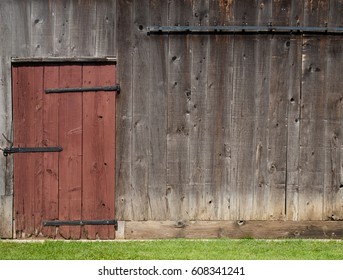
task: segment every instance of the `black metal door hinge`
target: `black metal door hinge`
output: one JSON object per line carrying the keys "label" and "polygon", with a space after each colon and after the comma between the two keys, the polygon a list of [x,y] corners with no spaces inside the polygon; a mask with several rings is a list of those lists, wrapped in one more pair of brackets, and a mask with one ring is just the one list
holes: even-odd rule
{"label": "black metal door hinge", "polygon": [[116,229],[118,225],[117,220],[53,220],[49,221],[43,221],[43,226],[75,226],[94,225],[114,225],[114,226]]}
{"label": "black metal door hinge", "polygon": [[3,154],[4,156],[8,156],[9,154],[20,153],[30,153],[49,152],[59,152],[63,151],[63,148],[59,146],[55,146],[57,147],[12,147],[4,148],[3,150]]}
{"label": "black metal door hinge", "polygon": [[57,88],[45,89],[45,93],[47,94],[56,93],[78,92],[85,92],[104,91],[115,91],[119,93],[120,92],[120,88],[119,84],[118,84],[111,86],[93,87],[85,88],[81,87],[71,88]]}

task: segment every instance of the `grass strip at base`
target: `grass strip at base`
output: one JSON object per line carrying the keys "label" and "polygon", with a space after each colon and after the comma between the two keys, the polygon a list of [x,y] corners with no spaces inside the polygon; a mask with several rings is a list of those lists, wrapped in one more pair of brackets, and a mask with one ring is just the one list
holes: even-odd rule
{"label": "grass strip at base", "polygon": [[197,240],[178,239],[172,240],[109,242],[56,241],[32,242],[22,242],[0,241],[0,259],[3,260],[343,260],[343,240],[337,240],[326,241],[310,240],[256,240],[252,239],[232,240],[228,239],[206,240]]}

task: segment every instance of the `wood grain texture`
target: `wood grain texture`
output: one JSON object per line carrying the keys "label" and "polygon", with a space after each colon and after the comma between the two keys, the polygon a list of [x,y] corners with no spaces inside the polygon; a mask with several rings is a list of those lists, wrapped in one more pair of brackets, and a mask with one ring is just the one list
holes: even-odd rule
{"label": "wood grain texture", "polygon": [[125,222],[125,228],[124,233],[125,239],[154,239],[187,238],[261,238],[279,239],[284,238],[319,238],[342,239],[343,233],[341,222],[335,221],[303,221],[299,222],[291,221],[244,221],[228,220],[226,221],[180,221],[176,222],[170,221],[149,221],[143,222],[135,221]]}
{"label": "wood grain texture", "polygon": [[132,178],[131,199],[135,208],[137,207],[141,211],[133,211],[133,220],[147,220],[149,208],[149,197],[148,193],[149,183],[149,141],[150,143],[149,134],[149,86],[150,80],[148,76],[150,63],[149,42],[144,29],[148,22],[149,1],[145,0],[134,1],[133,8],[133,48],[134,50],[132,60],[133,60],[132,83],[132,101],[133,99],[132,112],[133,121],[132,134]]}
{"label": "wood grain texture", "polygon": [[92,27],[96,26],[96,1],[88,0],[81,1],[72,1],[68,3],[70,11],[71,16],[69,19],[70,37],[67,42],[70,43],[70,56],[77,56],[81,54],[81,53],[88,56],[94,56],[96,49],[96,29]]}
{"label": "wood grain texture", "polygon": [[117,99],[116,124],[116,157],[117,161],[116,170],[116,184],[117,188],[116,203],[116,217],[123,220],[132,219],[134,212],[134,202],[131,198],[132,182],[131,157],[132,159],[132,95],[132,79],[133,63],[132,58],[133,46],[132,42],[133,38],[133,6],[132,1],[118,0],[117,5],[118,16],[117,18],[118,38],[122,38],[118,42],[118,58],[122,62],[118,64],[118,81],[124,94],[120,94]]}
{"label": "wood grain texture", "polygon": [[96,29],[95,35],[96,39],[95,48],[95,56],[100,56],[116,55],[115,49],[117,49],[116,45],[117,43],[116,34],[117,30],[116,25],[116,6],[117,0],[101,0],[99,1],[95,1],[96,9],[96,24],[95,31]]}
{"label": "wood grain texture", "polygon": [[[0,5],[0,29],[3,41],[0,50],[0,131],[11,137],[11,57],[34,58],[36,63],[56,58],[75,60],[92,56],[96,58],[118,54],[118,80],[123,92],[118,98],[116,133],[116,217],[120,220],[257,220],[322,220],[342,218],[342,196],[341,101],[340,84],[341,38],[337,36],[313,36],[257,34],[240,34],[146,35],[147,25],[227,25],[342,26],[342,1],[307,0],[239,1],[190,0],[177,1],[135,0],[37,1],[3,0]],[[56,189],[56,168],[52,154],[43,157],[42,162],[49,166],[42,170],[39,158],[25,172],[39,175],[28,180],[38,185],[34,193],[23,191],[23,195],[38,197],[32,204],[13,201],[20,213],[33,210],[34,214],[18,222],[18,237],[26,225],[32,229],[39,226],[35,221],[39,209],[54,205],[49,216],[54,217],[57,210],[52,194]],[[22,155],[0,159],[0,195],[2,203],[8,207],[13,193],[13,160],[28,164],[30,160]],[[29,119],[35,118],[28,110],[47,118],[48,123],[54,122],[54,105],[61,97],[39,98],[32,100],[24,97],[23,115],[28,114]],[[49,129],[47,124],[38,123],[27,143],[46,145],[53,143],[60,132]],[[0,213],[0,226],[6,222],[6,234],[13,229],[7,222],[13,209],[8,208]],[[97,99],[87,100],[87,108],[96,107]],[[44,184],[52,184],[51,194],[43,188]],[[13,105],[23,106],[18,98],[13,98]],[[56,232],[44,230],[46,235],[54,237]],[[26,132],[15,137],[20,142]],[[24,183],[15,175],[14,182]],[[8,144],[1,138],[0,147]],[[67,172],[64,163],[58,167]],[[18,127],[24,131],[25,122]],[[61,191],[66,196],[73,192]],[[97,236],[94,230],[89,236]],[[76,136],[72,133],[64,138]],[[67,102],[61,101],[60,108]]]}
{"label": "wood grain texture", "polygon": [[[165,197],[168,189],[167,184],[166,172],[167,162],[167,143],[166,139],[167,131],[167,104],[168,82],[168,57],[168,36],[156,36],[149,38],[149,90],[147,98],[149,103],[148,118],[149,138],[148,155],[149,159],[148,174],[148,202],[149,208],[147,220],[165,220],[167,216],[167,209]],[[162,25],[168,24],[167,18],[168,12],[168,2],[151,0],[149,3],[150,24],[155,25],[159,24]]]}
{"label": "wood grain texture", "polygon": [[[114,219],[115,175],[114,177],[115,163],[115,92],[103,92],[87,92],[83,93],[82,108],[83,135],[82,144],[82,215],[82,219],[87,220],[93,220]],[[103,86],[107,86],[115,84],[115,65],[104,66],[88,65],[83,65],[82,74],[83,82],[83,87]],[[103,239],[114,239],[114,228],[110,226],[84,226],[82,230],[82,237],[92,239],[98,238]]]}
{"label": "wood grain texture", "polygon": [[[81,204],[82,182],[82,95],[81,91],[74,93],[66,93],[60,96],[59,119],[59,143],[63,148],[63,152],[59,156],[59,173],[60,177],[59,186],[59,199],[60,203],[59,210],[59,216],[60,220],[81,220]],[[68,65],[60,68],[59,87],[82,87],[82,69],[81,65]],[[61,226],[58,233],[64,238],[80,239],[81,235],[81,231],[80,227]]]}
{"label": "wood grain texture", "polygon": [[[167,219],[186,216],[184,200],[185,197],[183,187],[189,184],[190,175],[189,164],[189,151],[190,111],[190,102],[192,93],[191,86],[191,65],[190,40],[189,36],[183,37],[172,35],[169,38],[169,47],[168,60],[169,64],[168,73],[168,105],[167,110],[168,114],[167,131],[167,184],[169,188],[166,193],[166,203],[168,208]],[[192,13],[191,1],[171,1],[169,7],[169,24],[174,25],[183,25],[188,23]]]}
{"label": "wood grain texture", "polygon": [[309,37],[304,39],[303,43],[302,60],[302,86],[301,90],[302,94],[301,108],[300,139],[300,165],[301,167],[299,185],[299,217],[300,220],[319,220],[323,218],[324,171],[325,165],[323,160],[324,156],[325,110],[325,97],[324,90],[326,73],[325,60],[325,47],[324,40],[319,37]]}
{"label": "wood grain texture", "polygon": [[325,112],[324,125],[325,129],[324,148],[324,200],[323,219],[339,220],[343,219],[343,199],[342,195],[343,189],[342,166],[342,112],[342,81],[340,78],[340,73],[342,73],[342,66],[340,62],[342,58],[342,38],[331,37],[326,39],[325,42],[327,45],[326,51],[327,55],[326,64],[325,90],[324,88],[325,96]]}
{"label": "wood grain texture", "polygon": [[[53,51],[54,41],[54,7],[51,3],[43,5],[40,0],[31,0],[30,15],[31,13],[30,24],[30,32],[31,36],[30,51],[31,56],[48,56],[52,55]],[[41,35],[44,34],[44,37]]]}
{"label": "wood grain texture", "polygon": [[323,27],[328,25],[329,17],[329,11],[330,1],[322,0],[318,0],[314,1],[310,0],[304,0],[304,26],[319,26]]}
{"label": "wood grain texture", "polygon": [[301,72],[302,56],[301,52],[302,46],[302,38],[290,38],[289,43],[289,48],[287,56],[288,57],[287,66],[289,70],[288,77],[288,87],[287,124],[287,178],[286,201],[286,218],[289,220],[298,220],[299,198],[299,182],[300,156],[299,158],[300,150],[299,144],[300,130],[300,114],[301,92]]}
{"label": "wood grain texture", "polygon": [[[42,220],[59,220],[59,203],[58,199],[59,187],[59,165],[58,160],[60,156],[56,153],[43,153],[43,163],[44,167],[43,172],[43,188],[42,193],[43,199],[41,207],[42,215]],[[43,94],[43,129],[42,146],[59,146],[59,120],[59,107],[60,95],[49,95]],[[59,85],[59,65],[53,66],[44,66],[44,89],[49,88],[57,88]],[[54,238],[56,236],[56,232],[55,228],[45,227],[42,230],[42,235]]]}
{"label": "wood grain texture", "polygon": [[[204,112],[206,112],[206,104],[208,96],[208,82],[207,78],[209,58],[209,46],[210,38],[206,35],[196,35],[191,38],[192,59],[191,64],[191,82],[192,94],[190,97],[190,134],[189,138],[190,143],[189,147],[190,167],[190,184],[187,190],[185,198],[188,205],[187,210],[188,217],[192,220],[201,219],[208,219],[208,214],[209,200],[211,200],[209,191],[211,187],[206,182],[206,168],[205,164],[210,152],[206,145],[206,138],[207,134],[205,124],[206,124]],[[210,1],[199,1],[194,3],[192,25],[208,25],[211,10]]]}

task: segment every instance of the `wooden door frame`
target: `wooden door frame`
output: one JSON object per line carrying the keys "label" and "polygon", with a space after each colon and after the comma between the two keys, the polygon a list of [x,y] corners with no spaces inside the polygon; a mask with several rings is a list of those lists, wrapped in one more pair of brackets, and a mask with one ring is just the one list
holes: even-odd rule
{"label": "wooden door frame", "polygon": [[[9,73],[10,80],[8,81],[9,85],[9,92],[11,108],[11,112],[10,127],[11,135],[8,136],[13,138],[13,99],[13,92],[12,83],[13,79],[12,72],[13,67],[18,66],[29,64],[33,65],[38,64],[73,64],[84,63],[95,64],[99,63],[110,64],[117,65],[117,59],[115,56],[97,57],[88,57],[85,56],[81,57],[11,57],[9,63]],[[12,232],[11,236],[6,236],[6,238],[17,238],[16,233],[14,206],[14,163],[13,158],[7,158],[6,161],[6,167],[7,175],[12,179],[6,180],[5,185],[5,189],[10,190],[11,206],[10,204],[11,210],[8,206],[4,211],[8,221],[11,221],[11,225],[9,227]]]}

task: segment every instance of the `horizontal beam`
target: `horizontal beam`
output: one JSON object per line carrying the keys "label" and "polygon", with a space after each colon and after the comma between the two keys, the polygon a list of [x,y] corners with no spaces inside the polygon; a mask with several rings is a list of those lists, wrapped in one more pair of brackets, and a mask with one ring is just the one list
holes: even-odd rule
{"label": "horizontal beam", "polygon": [[270,33],[293,34],[306,34],[310,33],[321,34],[335,34],[339,35],[343,34],[343,27],[315,27],[293,26],[274,26],[270,25],[264,26],[254,26],[243,25],[239,26],[147,26],[147,34],[182,33],[196,34],[199,33]]}
{"label": "horizontal beam", "polygon": [[81,57],[13,57],[11,58],[11,62],[15,64],[28,63],[89,63],[96,63],[94,62],[103,63],[115,63],[117,60],[117,58],[113,56],[105,57],[83,57],[79,56]]}
{"label": "horizontal beam", "polygon": [[288,238],[306,238],[329,239],[343,239],[343,221],[122,221],[118,221],[118,231],[122,233],[115,238],[128,239],[152,239],[195,238],[246,238],[265,239]]}

